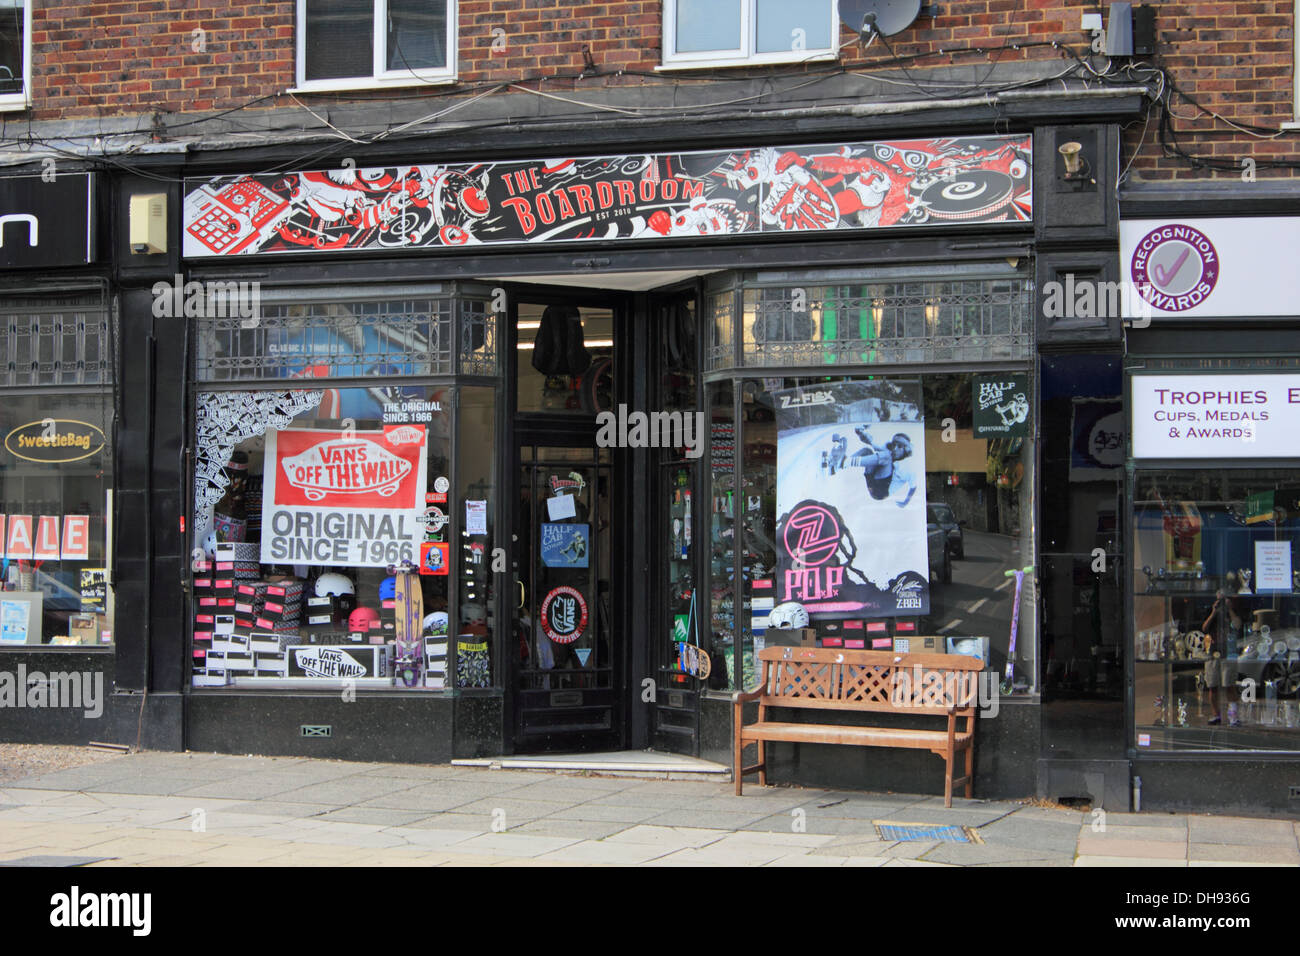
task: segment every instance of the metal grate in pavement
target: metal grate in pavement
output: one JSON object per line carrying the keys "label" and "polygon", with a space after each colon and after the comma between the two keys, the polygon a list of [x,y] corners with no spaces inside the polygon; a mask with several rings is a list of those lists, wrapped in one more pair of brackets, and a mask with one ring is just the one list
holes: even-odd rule
{"label": "metal grate in pavement", "polygon": [[979,837],[970,828],[954,825],[947,825],[882,821],[873,821],[880,840],[903,842],[925,842],[982,843]]}

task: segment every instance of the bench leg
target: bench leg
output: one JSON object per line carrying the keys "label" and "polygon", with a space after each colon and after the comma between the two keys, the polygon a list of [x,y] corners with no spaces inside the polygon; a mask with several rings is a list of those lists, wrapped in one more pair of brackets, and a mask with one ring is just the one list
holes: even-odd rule
{"label": "bench leg", "polygon": [[952,804],[953,762],[953,754],[949,750],[945,755],[945,808],[951,808]]}
{"label": "bench leg", "polygon": [[734,749],[734,768],[733,772],[735,796],[742,796],[743,779],[743,744],[737,739]]}
{"label": "bench leg", "polygon": [[766,760],[766,741],[761,740],[757,742],[758,762],[760,766],[759,775],[759,784],[762,786],[767,786]]}
{"label": "bench leg", "polygon": [[965,784],[965,797],[969,799],[973,796],[973,746],[966,747],[965,770],[966,779]]}

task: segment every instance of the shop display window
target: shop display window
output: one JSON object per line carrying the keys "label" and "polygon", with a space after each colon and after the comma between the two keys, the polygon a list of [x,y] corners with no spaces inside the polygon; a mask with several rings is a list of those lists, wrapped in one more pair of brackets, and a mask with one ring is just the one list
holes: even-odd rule
{"label": "shop display window", "polygon": [[[263,686],[352,680],[358,687],[442,690],[449,686],[449,639],[462,634],[486,637],[488,599],[452,601],[452,533],[457,526],[467,537],[464,545],[487,538],[487,488],[462,488],[451,472],[453,388],[440,386],[386,384],[383,388],[200,392],[196,398],[198,452],[196,460],[193,567],[193,683],[197,686]],[[457,550],[455,567],[464,592],[468,556]],[[467,508],[464,525],[453,519],[456,507]]]}
{"label": "shop display window", "polygon": [[[738,381],[740,423],[731,425],[731,383],[716,382],[709,388],[715,435],[712,463],[714,503],[712,581],[715,638],[744,649],[740,679],[751,686],[753,651],[811,628],[819,646],[973,654],[985,660],[1001,693],[1025,695],[1036,692],[1037,618],[1033,566],[1033,442],[1029,374],[954,372],[843,378],[778,377]],[[735,428],[741,459],[737,486],[726,451],[719,457],[718,427]],[[739,595],[732,599],[733,529],[740,523]]]}
{"label": "shop display window", "polygon": [[6,394],[0,405],[0,435],[5,436],[0,476],[0,646],[107,645],[113,643],[114,597],[112,582],[112,397],[103,390],[68,389]]}
{"label": "shop display window", "polygon": [[1291,469],[1263,468],[1139,470],[1135,475],[1132,498],[1135,746],[1140,750],[1300,750],[1300,568],[1293,562],[1300,533],[1300,477]]}

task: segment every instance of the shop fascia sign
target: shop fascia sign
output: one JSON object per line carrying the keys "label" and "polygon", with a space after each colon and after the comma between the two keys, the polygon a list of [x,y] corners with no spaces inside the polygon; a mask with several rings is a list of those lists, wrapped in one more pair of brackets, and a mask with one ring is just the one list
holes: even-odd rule
{"label": "shop fascia sign", "polygon": [[95,177],[90,173],[58,173],[56,169],[53,174],[0,178],[0,268],[49,267],[87,264],[95,260],[94,227]]}
{"label": "shop fascia sign", "polygon": [[1124,318],[1223,316],[1280,316],[1300,313],[1300,272],[1295,267],[1295,250],[1300,247],[1300,217],[1233,217],[1168,220],[1138,219],[1120,222],[1120,262],[1123,278],[1138,295],[1122,297]]}
{"label": "shop fascia sign", "polygon": [[217,177],[187,182],[183,216],[184,256],[204,258],[265,254],[450,249],[466,246],[584,242],[694,240],[716,237],[873,230],[896,227],[1032,222],[1032,140],[1028,134],[769,147],[752,145],[726,150],[416,165],[411,164]]}
{"label": "shop fascia sign", "polygon": [[1300,433],[1300,374],[1254,373],[1250,374],[1134,375],[1131,380],[1132,450],[1136,459],[1219,459],[1296,458],[1295,434]]}

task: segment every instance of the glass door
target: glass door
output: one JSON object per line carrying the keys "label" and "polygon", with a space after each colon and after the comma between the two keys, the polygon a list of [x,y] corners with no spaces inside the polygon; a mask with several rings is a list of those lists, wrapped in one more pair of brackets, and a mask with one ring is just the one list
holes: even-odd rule
{"label": "glass door", "polygon": [[515,541],[517,574],[514,612],[519,654],[515,693],[515,746],[518,751],[567,751],[619,749],[622,745],[621,700],[617,677],[621,652],[611,625],[611,554],[610,461],[607,449],[558,445],[520,444],[518,470],[520,497],[516,511]]}

